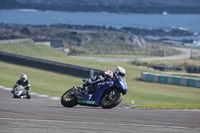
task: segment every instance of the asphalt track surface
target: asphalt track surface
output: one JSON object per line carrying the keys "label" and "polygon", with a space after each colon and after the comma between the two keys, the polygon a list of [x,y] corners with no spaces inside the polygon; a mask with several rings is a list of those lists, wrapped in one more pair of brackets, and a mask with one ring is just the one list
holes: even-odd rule
{"label": "asphalt track surface", "polygon": [[199,53],[200,55],[200,50],[198,50],[186,48],[170,47],[172,48],[180,51],[182,52],[178,55],[169,56],[163,57],[158,57],[142,58],[116,58],[112,57],[114,58],[110,57],[99,57],[83,56],[69,56],[75,58],[90,59],[98,61],[114,62],[121,61],[127,61],[142,60],[172,60],[183,59],[187,59],[191,57],[191,51],[193,51],[193,52],[198,54],[196,55],[192,55],[195,56],[200,56]]}
{"label": "asphalt track surface", "polygon": [[123,133],[121,132],[130,133],[153,133],[157,132],[168,133],[200,133],[200,111],[196,110],[158,110],[136,109],[131,109],[126,105],[121,104],[113,109],[103,109],[99,107],[77,106],[73,108],[66,108],[61,105],[59,100],[53,100],[48,97],[44,97],[33,95],[31,99],[13,99],[10,90],[6,90],[2,87],[0,87],[0,133],[37,133],[59,133],[63,132],[70,133],[113,133]]}

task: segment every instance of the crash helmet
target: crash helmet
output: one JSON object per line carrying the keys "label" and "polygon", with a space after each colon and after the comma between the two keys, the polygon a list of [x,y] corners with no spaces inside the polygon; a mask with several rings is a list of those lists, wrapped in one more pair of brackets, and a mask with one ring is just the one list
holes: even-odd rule
{"label": "crash helmet", "polygon": [[125,69],[123,67],[117,66],[119,67],[116,67],[114,71],[115,75],[119,75],[123,77],[124,77],[126,73]]}
{"label": "crash helmet", "polygon": [[23,75],[22,73],[20,77],[21,81],[25,82],[27,79],[27,75],[23,73]]}
{"label": "crash helmet", "polygon": [[110,78],[111,80],[114,76],[113,72],[109,70],[108,70],[104,72],[104,76]]}

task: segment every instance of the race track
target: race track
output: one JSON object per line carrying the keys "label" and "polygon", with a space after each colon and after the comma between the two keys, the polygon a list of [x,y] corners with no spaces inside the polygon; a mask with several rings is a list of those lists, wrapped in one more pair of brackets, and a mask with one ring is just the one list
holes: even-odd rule
{"label": "race track", "polygon": [[102,109],[98,107],[77,106],[73,108],[65,108],[61,105],[59,100],[50,100],[49,98],[41,97],[33,94],[32,99],[13,99],[11,94],[9,90],[6,90],[2,87],[0,87],[0,133],[37,133],[59,133],[63,132],[70,133],[112,133],[110,132],[117,133],[130,133],[134,132],[139,133],[153,133],[157,132],[168,133],[189,133],[200,133],[200,111],[196,110],[158,110],[136,109],[131,109],[122,104],[112,109]]}
{"label": "race track", "polygon": [[182,51],[181,52],[181,53],[177,55],[162,57],[157,57],[141,58],[121,58],[117,57],[119,58],[111,57],[100,57],[84,56],[71,56],[69,57],[75,58],[86,59],[90,59],[98,61],[111,62],[127,61],[142,60],[174,60],[185,59],[189,59],[191,56],[191,51],[192,49],[193,53],[196,53],[192,56],[195,57],[199,57],[200,55],[200,50],[196,49],[198,50],[187,48],[182,48],[174,47],[170,47],[176,50]]}

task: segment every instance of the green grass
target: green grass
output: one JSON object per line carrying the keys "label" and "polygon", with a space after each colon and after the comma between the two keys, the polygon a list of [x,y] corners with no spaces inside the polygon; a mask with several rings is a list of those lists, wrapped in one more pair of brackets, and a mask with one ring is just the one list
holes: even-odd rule
{"label": "green grass", "polygon": [[105,57],[120,58],[147,58],[156,57],[156,56],[142,55],[131,55],[117,54],[105,54],[107,55],[103,54],[104,55],[98,54],[88,54],[90,55],[86,54],[82,54],[77,56],[84,56],[99,57]]}
{"label": "green grass", "polygon": [[[0,44],[0,50],[3,50],[16,53],[19,51],[22,54],[48,59],[79,65],[100,69],[107,70],[114,70],[116,66],[123,66],[126,70],[126,78],[128,86],[128,92],[125,96],[122,102],[130,104],[132,100],[137,104],[142,105],[156,105],[162,107],[163,105],[170,105],[174,104],[172,108],[179,108],[179,106],[184,104],[190,106],[194,105],[193,109],[198,109],[200,100],[200,88],[188,87],[179,86],[163,84],[144,82],[140,80],[142,71],[147,71],[156,73],[156,71],[150,70],[146,68],[141,68],[131,64],[131,62],[100,62],[92,60],[87,60],[72,58],[66,56],[60,53],[56,50],[47,46],[39,45],[34,45],[30,43],[26,44],[25,42],[20,44],[8,44],[13,46],[11,47],[7,44],[3,44],[5,45]],[[53,96],[61,96],[65,91],[73,86],[78,86],[82,83],[81,78],[61,74],[23,66],[2,62],[0,62],[0,85],[12,88],[18,79],[21,73],[26,73],[32,85],[32,91],[37,93],[50,95]],[[44,47],[45,51],[49,49],[52,52],[45,53],[37,49],[41,49]],[[29,50],[29,52],[25,51],[24,52],[25,48]],[[17,49],[20,47],[22,48],[19,50]],[[164,106],[165,109],[168,106]]]}
{"label": "green grass", "polygon": [[187,59],[171,60],[154,60],[138,61],[133,61],[133,63],[138,64],[146,64],[150,66],[154,65],[158,65],[162,64],[160,65],[176,66],[182,66],[180,67],[189,66],[200,66],[200,58],[190,58],[192,59]]}
{"label": "green grass", "polygon": [[81,79],[76,77],[65,75],[60,74],[42,70],[28,67],[24,66],[21,66],[3,62],[0,62],[0,84],[4,86],[12,88],[20,77],[20,76],[22,73],[26,73],[28,76],[29,81],[30,79],[31,84],[31,88],[33,92],[36,92],[41,94],[45,94],[53,96],[60,96],[68,89],[74,85],[79,85],[81,80]]}
{"label": "green grass", "polygon": [[190,109],[188,110],[195,109],[200,109],[200,104],[152,104],[148,105],[141,105],[134,107],[131,108],[137,108],[152,109]]}
{"label": "green grass", "polygon": [[136,46],[132,46],[124,44],[121,41],[120,45],[115,43],[111,42],[107,44],[97,44],[96,42],[93,44],[89,44],[83,47],[78,46],[74,47],[73,48],[72,52],[70,52],[70,55],[89,56],[94,56],[113,57],[122,57],[133,58],[150,57],[158,57],[163,56],[164,53],[163,53],[165,49],[165,55],[168,56],[178,54],[182,53],[181,52],[181,51],[170,48],[160,43],[154,44],[148,42],[144,43],[146,44],[146,48],[141,48]]}
{"label": "green grass", "polygon": [[62,53],[57,50],[54,49],[54,48],[43,45],[35,45],[32,43],[28,41],[26,42],[19,43],[5,44],[0,44],[0,49],[1,51],[5,51],[9,52],[14,53],[25,55],[37,57],[47,58],[51,58],[55,57],[59,58],[66,57],[66,56],[62,54]]}

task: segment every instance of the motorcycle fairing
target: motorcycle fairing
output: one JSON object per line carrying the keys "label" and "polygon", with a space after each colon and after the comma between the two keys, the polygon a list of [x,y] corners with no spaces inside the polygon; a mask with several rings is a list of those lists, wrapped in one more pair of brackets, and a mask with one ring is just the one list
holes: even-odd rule
{"label": "motorcycle fairing", "polygon": [[80,104],[87,104],[96,106],[99,105],[101,98],[101,97],[103,94],[105,90],[113,88],[117,88],[124,94],[128,93],[127,92],[127,87],[126,80],[124,78],[120,77],[114,81],[110,79],[106,79],[102,82],[95,84],[96,91],[93,93],[82,95],[82,97],[81,97],[76,101]]}

